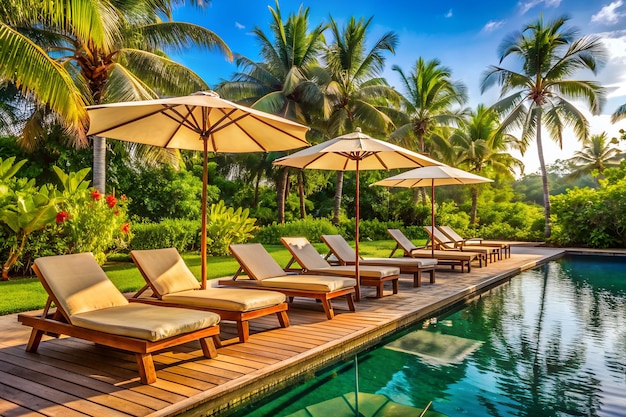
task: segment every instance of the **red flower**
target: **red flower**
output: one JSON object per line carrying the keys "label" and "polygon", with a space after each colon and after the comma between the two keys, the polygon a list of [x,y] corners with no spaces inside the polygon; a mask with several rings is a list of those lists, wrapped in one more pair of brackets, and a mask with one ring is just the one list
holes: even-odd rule
{"label": "red flower", "polygon": [[130,230],[130,224],[127,222],[121,226],[121,230],[124,234],[128,234]]}
{"label": "red flower", "polygon": [[60,212],[56,214],[56,222],[60,224],[61,223],[65,222],[69,217],[69,215],[67,212],[63,211]]}
{"label": "red flower", "polygon": [[110,196],[106,196],[106,202],[109,207],[112,208],[116,205],[117,201],[117,199],[112,195],[108,195]]}
{"label": "red flower", "polygon": [[101,195],[99,191],[96,189],[94,189],[91,193],[92,200],[93,199],[97,201],[101,199]]}
{"label": "red flower", "polygon": [[121,195],[121,197],[122,201],[126,201],[127,200],[127,196],[125,194]]}
{"label": "red flower", "polygon": [[117,216],[119,216],[119,210],[117,210],[113,213]]}

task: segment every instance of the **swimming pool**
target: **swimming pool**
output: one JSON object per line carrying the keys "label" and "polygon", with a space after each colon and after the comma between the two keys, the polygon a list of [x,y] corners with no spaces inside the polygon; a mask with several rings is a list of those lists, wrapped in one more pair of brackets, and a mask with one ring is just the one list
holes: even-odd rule
{"label": "swimming pool", "polygon": [[[462,309],[433,318],[358,356],[358,392],[384,395],[396,403],[421,408],[432,401],[431,409],[450,416],[626,416],[626,259],[618,257],[568,256],[535,269],[523,272],[506,284],[490,290]],[[347,361],[320,373],[314,379],[238,412],[235,416],[287,416],[312,405],[355,391],[355,361]]]}

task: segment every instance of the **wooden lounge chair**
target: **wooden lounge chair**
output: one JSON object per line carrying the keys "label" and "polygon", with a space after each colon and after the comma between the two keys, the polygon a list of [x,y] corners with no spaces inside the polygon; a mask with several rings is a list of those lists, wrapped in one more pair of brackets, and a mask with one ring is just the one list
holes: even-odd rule
{"label": "wooden lounge chair", "polygon": [[438,261],[438,265],[450,265],[453,270],[456,266],[460,266],[462,273],[466,267],[468,272],[471,272],[471,262],[478,261],[481,267],[484,255],[472,252],[452,251],[437,250],[425,249],[425,247],[417,247],[398,229],[388,229],[388,232],[396,242],[396,246],[389,255],[390,259],[398,249],[402,249],[404,257],[419,258],[430,258],[434,257]]}
{"label": "wooden lounge chair", "polygon": [[[435,245],[435,248],[443,250],[462,251],[466,250],[463,245],[457,245],[457,243],[449,240],[445,234],[435,227],[434,229],[430,226],[423,226],[423,228],[427,233],[430,239],[431,244]],[[500,248],[493,246],[478,246],[467,250],[473,252],[483,254],[486,264],[489,262],[493,262],[500,257]]]}
{"label": "wooden lounge chair", "polygon": [[[302,273],[313,274],[323,274],[356,277],[356,267],[353,265],[342,265],[332,266],[323,257],[310,243],[305,237],[282,237],[281,241],[290,252],[292,257],[286,268],[288,269],[295,261],[302,268]],[[359,266],[360,285],[365,286],[372,286],[376,287],[376,297],[380,299],[383,295],[383,286],[385,282],[392,282],[393,295],[398,293],[398,282],[400,271],[398,267],[384,266]],[[360,293],[357,286],[356,300],[360,300]]]}
{"label": "wooden lounge chair", "polygon": [[[18,315],[18,321],[33,328],[26,348],[27,352],[36,352],[44,333],[55,335],[68,335],[106,346],[121,349],[135,353],[141,383],[150,384],[156,382],[157,378],[152,356],[153,352],[199,339],[205,358],[215,358],[217,354],[213,338],[219,335],[219,315],[214,313],[162,307],[137,303],[130,303],[108,278],[90,252],[39,258],[34,262],[33,269],[49,295],[42,316]],[[53,303],[57,307],[55,312],[49,311]]]}
{"label": "wooden lounge chair", "polygon": [[[148,250],[134,250],[129,253],[145,280],[147,284],[132,297],[130,301],[135,301],[160,305],[210,311],[220,315],[222,320],[236,321],[239,341],[246,342],[249,337],[249,320],[271,314],[276,314],[281,327],[289,327],[289,320],[287,314],[288,305],[284,294],[276,291],[261,291],[248,289],[226,288],[214,288],[200,289],[199,283],[175,248]],[[151,289],[153,297],[140,297],[147,289]]]}
{"label": "wooden lounge chair", "polygon": [[[435,283],[435,270],[437,263],[437,259],[387,258],[366,258],[360,257],[359,264],[369,266],[389,266],[399,268],[401,273],[413,274],[413,286],[417,287],[421,286],[421,276],[423,272],[429,273],[430,277],[430,283]],[[340,235],[322,235],[321,238],[328,247],[330,251],[326,258],[328,259],[329,255],[334,255],[340,265],[354,265],[356,261],[356,253],[344,238]]]}
{"label": "wooden lounge chair", "polygon": [[[339,297],[345,297],[350,311],[355,311],[353,296],[356,284],[356,280],[352,278],[320,275],[305,275],[287,274],[265,249],[262,245],[258,244],[234,244],[229,246],[231,252],[240,265],[240,267],[231,280],[219,280],[219,285],[234,286],[238,287],[279,291],[292,299],[296,297],[312,298],[320,301],[324,309],[327,318],[331,320],[334,316],[334,311],[330,300]],[[246,272],[247,277],[240,277],[241,272]]]}
{"label": "wooden lounge chair", "polygon": [[501,256],[503,253],[505,258],[510,258],[511,250],[511,246],[510,242],[493,240],[485,240],[481,238],[463,238],[453,229],[449,226],[436,226],[449,240],[457,244],[472,250],[474,246],[486,246],[499,247],[501,250]]}

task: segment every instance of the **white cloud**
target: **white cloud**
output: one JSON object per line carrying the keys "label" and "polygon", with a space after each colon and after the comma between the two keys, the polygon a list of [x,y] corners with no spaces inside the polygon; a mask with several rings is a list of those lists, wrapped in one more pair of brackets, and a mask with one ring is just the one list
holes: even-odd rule
{"label": "white cloud", "polygon": [[446,13],[445,17],[447,18],[451,18],[453,15],[453,11],[452,9],[448,9],[450,10]]}
{"label": "white cloud", "polygon": [[487,32],[488,33],[493,31],[499,28],[504,25],[506,21],[505,20],[501,20],[499,21],[489,21],[482,29],[483,32]]}
{"label": "white cloud", "polygon": [[601,23],[602,24],[609,25],[616,24],[625,13],[620,13],[617,9],[623,5],[623,0],[619,0],[611,3],[602,7],[600,11],[591,17],[591,22]]}
{"label": "white cloud", "polygon": [[245,26],[242,24],[238,22],[235,22],[235,26],[236,28],[242,30],[240,29],[245,29]]}
{"label": "white cloud", "polygon": [[520,8],[521,14],[524,14],[534,7],[542,4],[548,7],[553,7],[555,8],[559,6],[562,0],[531,0],[524,2],[521,1],[517,4]]}

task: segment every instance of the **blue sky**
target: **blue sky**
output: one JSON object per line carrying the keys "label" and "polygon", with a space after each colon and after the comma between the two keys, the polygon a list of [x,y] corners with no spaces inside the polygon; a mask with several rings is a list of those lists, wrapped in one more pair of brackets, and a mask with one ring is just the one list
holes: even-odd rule
{"label": "blue sky", "polygon": [[[388,56],[384,75],[391,84],[401,89],[395,72],[391,71],[392,65],[398,65],[406,72],[410,71],[417,58],[421,56],[427,59],[437,58],[452,71],[453,78],[467,84],[471,108],[480,103],[492,104],[498,99],[498,88],[494,87],[481,96],[480,87],[481,75],[488,65],[499,63],[498,47],[505,37],[542,15],[545,21],[564,14],[570,17],[570,25],[579,29],[581,35],[592,34],[600,36],[609,52],[609,60],[596,76],[589,72],[578,75],[578,79],[595,79],[607,87],[607,102],[600,116],[590,117],[592,133],[608,132],[610,137],[615,136],[620,128],[626,129],[626,120],[611,126],[609,116],[620,105],[626,103],[626,0],[491,0],[469,1],[465,0],[413,1],[390,0],[384,1],[363,0],[356,2],[341,0],[321,0],[313,1],[281,0],[280,7],[284,19],[300,7],[308,7],[311,26],[326,22],[331,15],[341,26],[352,16],[367,19],[372,17],[370,39],[375,40],[390,30],[398,34],[399,40],[395,55]],[[233,52],[258,60],[259,45],[250,31],[257,26],[268,34],[271,17],[268,6],[275,8],[275,1],[241,0],[212,0],[205,11],[184,7],[175,11],[174,20],[195,23],[210,29],[226,42]],[[174,58],[196,71],[211,87],[223,79],[228,79],[237,70],[235,65],[216,54],[189,51]],[[563,151],[549,142],[544,152],[548,163],[569,157],[581,147],[570,132],[565,134]],[[530,148],[525,156],[518,155],[526,165],[526,173],[535,172],[538,167],[536,148]],[[504,65],[513,69],[514,62],[505,60]]]}

